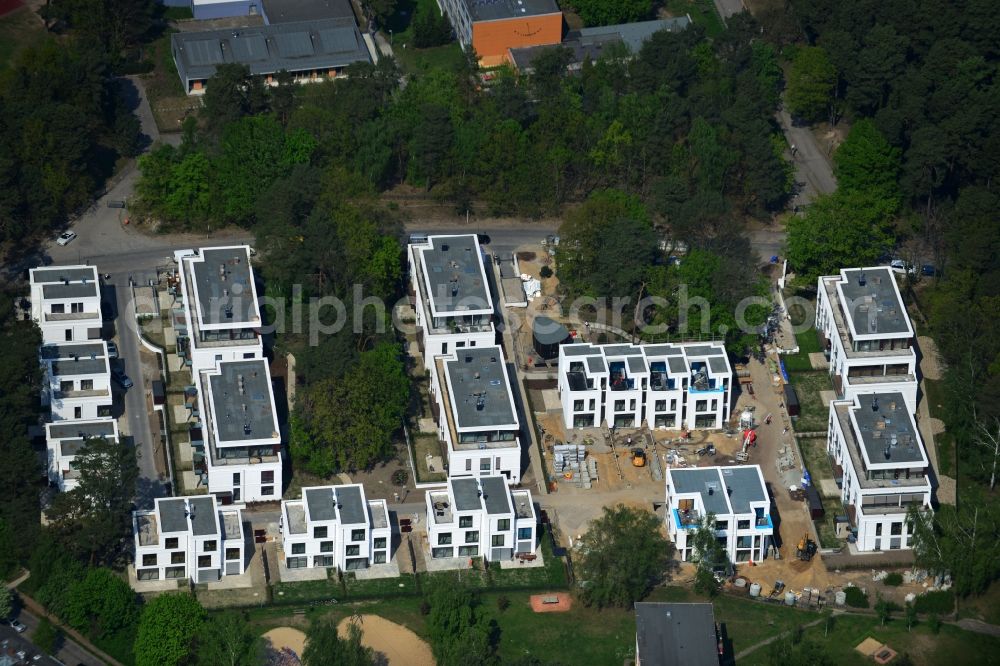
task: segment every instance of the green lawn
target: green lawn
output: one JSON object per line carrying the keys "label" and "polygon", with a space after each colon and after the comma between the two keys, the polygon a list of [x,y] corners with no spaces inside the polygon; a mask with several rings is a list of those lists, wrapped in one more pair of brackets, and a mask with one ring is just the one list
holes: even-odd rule
{"label": "green lawn", "polygon": [[828,407],[824,405],[819,392],[833,389],[829,374],[824,370],[820,371],[794,372],[789,373],[790,380],[796,391],[800,404],[800,414],[795,423],[795,429],[800,432],[817,432],[826,430],[829,413]]}
{"label": "green lawn", "polygon": [[438,47],[419,49],[413,47],[413,38],[410,22],[418,6],[425,11],[438,11],[436,0],[399,0],[396,5],[396,12],[383,27],[382,31],[390,41],[396,59],[404,73],[411,75],[423,73],[436,69],[443,69],[451,71],[459,71],[464,65],[465,55],[457,41]]}
{"label": "green lawn", "polygon": [[22,7],[0,18],[0,69],[5,69],[11,65],[16,55],[24,48],[41,40],[45,33],[44,27],[41,20],[28,7]]}
{"label": "green lawn", "polygon": [[723,32],[725,27],[716,10],[712,0],[668,0],[665,4],[667,10],[671,15],[678,17],[687,14],[695,24],[701,25],[709,36],[717,36]]}
{"label": "green lawn", "polygon": [[796,334],[796,341],[799,351],[795,354],[784,355],[781,357],[788,372],[808,372],[813,370],[812,364],[808,354],[821,352],[822,350],[818,333],[815,329],[810,329]]}
{"label": "green lawn", "polygon": [[995,582],[981,595],[975,596],[960,600],[959,605],[959,617],[967,617],[981,620],[988,623],[1000,625],[1000,582]]}
{"label": "green lawn", "polygon": [[[855,651],[854,647],[869,636],[888,645],[899,653],[907,653],[914,664],[925,665],[947,664],[951,666],[988,663],[991,658],[987,655],[996,654],[1000,646],[1000,639],[964,631],[948,625],[942,626],[938,635],[933,635],[924,623],[919,623],[908,632],[901,616],[897,613],[897,617],[889,621],[885,627],[881,627],[874,616],[844,615],[836,617],[829,635],[825,635],[822,624],[804,630],[804,640],[814,641],[820,645],[821,651],[831,662],[840,665],[873,663]],[[768,648],[764,646],[739,661],[741,665],[772,664]]]}

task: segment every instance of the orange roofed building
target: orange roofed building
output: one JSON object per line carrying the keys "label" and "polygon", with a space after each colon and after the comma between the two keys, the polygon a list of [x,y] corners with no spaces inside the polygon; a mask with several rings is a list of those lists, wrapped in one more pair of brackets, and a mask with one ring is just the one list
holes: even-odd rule
{"label": "orange roofed building", "polygon": [[555,0],[437,0],[442,13],[448,17],[460,43],[465,51],[472,47],[479,57],[481,65],[487,67],[497,66],[509,61],[509,50],[513,48],[557,44],[561,43],[563,18]]}

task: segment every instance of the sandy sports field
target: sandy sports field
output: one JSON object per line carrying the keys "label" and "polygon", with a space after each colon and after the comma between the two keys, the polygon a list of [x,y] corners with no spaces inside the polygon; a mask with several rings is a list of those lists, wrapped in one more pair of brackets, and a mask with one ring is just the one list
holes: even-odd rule
{"label": "sandy sports field", "polygon": [[[385,656],[389,666],[431,666],[435,663],[429,645],[408,628],[376,615],[360,615],[360,627],[363,633],[362,643]],[[338,624],[338,631],[341,636],[347,636],[349,624],[358,618],[345,618]]]}
{"label": "sandy sports field", "polygon": [[284,648],[288,648],[295,652],[296,655],[301,658],[303,653],[306,636],[302,631],[288,627],[280,627],[271,630],[263,634],[263,638],[269,642],[274,650],[279,651]]}

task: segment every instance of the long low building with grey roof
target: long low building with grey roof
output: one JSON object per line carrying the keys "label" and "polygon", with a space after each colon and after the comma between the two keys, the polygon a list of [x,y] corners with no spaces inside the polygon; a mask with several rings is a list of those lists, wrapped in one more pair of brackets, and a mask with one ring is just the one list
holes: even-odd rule
{"label": "long low building with grey roof", "polygon": [[96,266],[66,266],[40,267],[29,271],[32,318],[40,328],[43,343],[99,341],[102,335],[101,288]]}
{"label": "long low building with grey roof", "polygon": [[771,503],[760,466],[756,465],[726,467],[668,468],[666,474],[666,523],[668,536],[674,542],[678,559],[689,562],[695,555],[692,536],[706,521],[719,540],[724,541],[730,562],[760,561],[764,559],[772,543],[774,527],[771,515]]}
{"label": "long low building with grey roof", "polygon": [[902,392],[880,392],[856,395],[851,400],[833,400],[830,405],[827,451],[833,464],[835,480],[841,491],[841,499],[855,538],[851,549],[864,552],[912,548],[912,534],[907,519],[907,512],[914,507],[922,510],[931,508],[932,490],[928,456],[915,421]]}
{"label": "long low building with grey roof", "polygon": [[138,591],[165,590],[163,583],[171,581],[196,584],[217,582],[226,576],[239,576],[245,573],[248,559],[251,553],[246,551],[241,506],[223,506],[216,497],[210,495],[184,498],[156,498],[153,510],[133,511],[133,530],[135,554],[134,571],[130,571],[130,582]]}
{"label": "long low building with grey roof", "polygon": [[279,555],[280,571],[315,568],[335,568],[341,571],[350,571],[380,567],[380,573],[392,575],[392,532],[386,500],[367,500],[363,485],[357,484],[302,488],[302,499],[282,501],[280,523],[282,551]]}
{"label": "long low building with grey roof", "polygon": [[916,413],[918,381],[914,330],[891,268],[875,267],[843,269],[839,275],[820,277],[818,281],[816,324],[829,365],[837,398],[850,400],[859,394],[886,391],[903,393],[909,412]]}
{"label": "long low building with grey roof", "polygon": [[510,489],[505,478],[500,476],[485,476],[480,478],[450,478],[445,489],[428,491],[425,496],[426,510],[426,530],[430,557],[434,560],[448,560],[481,557],[490,562],[501,562],[535,554],[537,547],[537,519],[530,491],[522,489]]}
{"label": "long low building with grey roof", "polygon": [[730,417],[732,393],[732,370],[724,345],[720,342],[693,342],[674,344],[566,344],[559,347],[558,386],[566,428],[611,426],[627,428],[643,427],[669,429],[722,429]]}
{"label": "long low building with grey roof", "polygon": [[70,491],[78,485],[80,476],[75,457],[89,440],[99,439],[119,443],[119,434],[116,420],[110,417],[91,420],[67,421],[46,424],[47,460],[47,475],[50,483],[62,491]]}
{"label": "long low building with grey roof", "polygon": [[411,241],[408,247],[408,265],[419,340],[426,368],[432,368],[436,357],[449,354],[460,348],[489,346],[496,344],[496,333],[493,322],[494,304],[482,250],[476,234],[459,235],[434,235]]}
{"label": "long low building with grey roof", "polygon": [[276,84],[275,74],[287,70],[298,83],[318,82],[342,76],[349,65],[361,62],[372,63],[372,55],[352,16],[201,32],[182,32],[171,35],[171,49],[178,73],[187,94],[203,94],[208,81],[222,64],[241,64],[246,66],[252,75],[262,76],[269,85]]}
{"label": "long low building with grey roof", "polygon": [[431,376],[430,392],[440,439],[447,444],[449,476],[487,476],[500,475],[513,484],[521,482],[521,464],[520,423],[510,378],[502,350],[499,346],[458,349],[448,356],[437,357]]}

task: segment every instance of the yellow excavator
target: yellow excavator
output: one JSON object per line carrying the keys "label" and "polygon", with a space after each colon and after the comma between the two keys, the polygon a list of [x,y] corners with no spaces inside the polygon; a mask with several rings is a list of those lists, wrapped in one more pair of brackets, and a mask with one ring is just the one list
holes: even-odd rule
{"label": "yellow excavator", "polygon": [[644,467],[646,464],[646,455],[644,451],[640,448],[636,448],[632,450],[632,463],[634,467]]}

